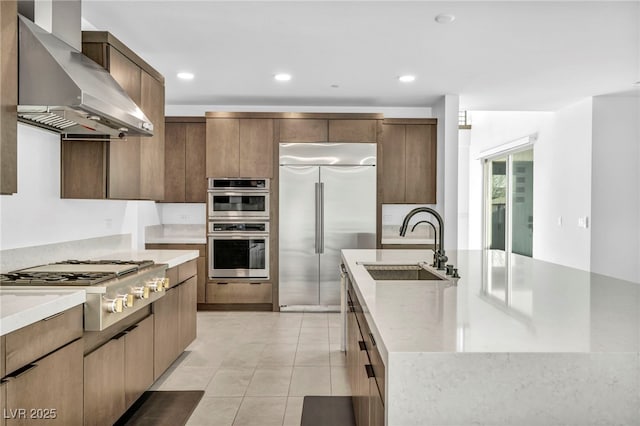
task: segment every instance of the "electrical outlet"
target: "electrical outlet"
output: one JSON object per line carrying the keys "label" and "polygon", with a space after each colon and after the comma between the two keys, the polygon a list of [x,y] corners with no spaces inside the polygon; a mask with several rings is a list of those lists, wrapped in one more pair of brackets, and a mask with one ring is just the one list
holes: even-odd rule
{"label": "electrical outlet", "polygon": [[558,216],[557,221],[557,225],[558,227],[562,227],[563,221],[563,220],[562,216]]}
{"label": "electrical outlet", "polygon": [[588,217],[584,216],[585,217],[579,217],[578,220],[578,226],[582,228],[588,228]]}
{"label": "electrical outlet", "polygon": [[189,215],[184,214],[180,215],[180,219],[184,222],[188,221],[189,217],[187,216]]}
{"label": "electrical outlet", "polygon": [[105,228],[107,229],[111,229],[112,227],[112,220],[111,218],[107,218],[104,220]]}

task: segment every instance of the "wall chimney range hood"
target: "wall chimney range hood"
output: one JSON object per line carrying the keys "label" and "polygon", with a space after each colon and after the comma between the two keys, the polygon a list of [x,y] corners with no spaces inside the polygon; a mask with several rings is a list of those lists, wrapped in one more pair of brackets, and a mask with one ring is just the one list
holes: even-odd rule
{"label": "wall chimney range hood", "polygon": [[153,124],[106,70],[76,49],[22,15],[18,15],[19,25],[19,66],[18,117],[19,121],[60,133],[67,137],[92,135],[96,137],[121,138],[128,136],[153,136]]}

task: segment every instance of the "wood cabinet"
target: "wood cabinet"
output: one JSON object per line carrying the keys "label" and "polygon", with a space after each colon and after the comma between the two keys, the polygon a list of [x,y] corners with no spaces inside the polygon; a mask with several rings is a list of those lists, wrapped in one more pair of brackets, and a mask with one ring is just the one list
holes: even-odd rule
{"label": "wood cabinet", "polygon": [[165,192],[163,202],[178,203],[206,203],[207,177],[205,168],[206,144],[206,125],[203,117],[166,117],[165,122],[165,153],[164,157],[165,165]]}
{"label": "wood cabinet", "polygon": [[377,170],[381,175],[379,180],[382,184],[382,203],[417,204],[436,204],[437,176],[437,119],[386,119],[383,123],[382,152],[381,166]]}
{"label": "wood cabinet", "polygon": [[377,134],[377,120],[373,119],[333,119],[328,121],[328,140],[331,142],[352,142],[373,143],[377,143],[378,139]]}
{"label": "wood cabinet", "polygon": [[328,119],[302,119],[283,119],[279,121],[279,142],[326,142],[329,140],[328,135]]}
{"label": "wood cabinet", "polygon": [[13,0],[2,0],[0,4],[0,194],[11,194],[17,192],[17,109],[18,87],[18,40],[17,15],[17,2]]}
{"label": "wood cabinet", "polygon": [[125,340],[126,333],[120,333],[94,351],[84,357],[84,426],[113,424],[124,412],[126,406],[125,399]]}
{"label": "wood cabinet", "polygon": [[197,303],[197,275],[196,260],[192,260],[167,270],[166,274],[170,279],[170,287],[164,296],[153,304],[154,319],[154,379],[158,378],[178,357],[195,338],[197,333],[196,325]]}
{"label": "wood cabinet", "polygon": [[179,293],[176,287],[172,287],[166,290],[166,294],[160,299],[153,303],[154,323],[154,380],[158,378],[173,362],[180,355],[179,342],[179,321],[177,320],[179,316]]}
{"label": "wood cabinet", "polygon": [[385,422],[384,399],[385,390],[384,386],[385,376],[385,370],[375,341],[371,333],[360,304],[353,287],[349,286],[347,293],[347,365],[348,375],[352,391],[352,397],[356,426],[383,426]]}
{"label": "wood cabinet", "polygon": [[[188,250],[199,250],[199,257],[195,259],[196,263],[197,297],[197,303],[205,303],[206,282],[207,278],[206,249],[206,244],[146,244],[145,249]],[[170,269],[167,273],[171,273]]]}
{"label": "wood cabinet", "polygon": [[128,137],[123,140],[113,140],[109,142],[87,141],[61,141],[61,197],[66,198],[93,198],[162,200],[164,195],[164,78],[156,71],[112,35],[106,32],[83,32],[83,53],[104,67],[123,88],[128,95],[142,110],[154,125],[154,137]]}
{"label": "wood cabinet", "polygon": [[274,120],[258,118],[215,118],[211,113],[207,113],[206,142],[206,169],[207,177],[260,177],[273,178]]}
{"label": "wood cabinet", "polygon": [[268,282],[238,282],[220,281],[218,282],[211,282],[207,283],[206,299],[206,303],[221,304],[272,304],[272,285]]}
{"label": "wood cabinet", "polygon": [[3,424],[10,425],[26,425],[39,421],[55,425],[80,425],[83,420],[82,408],[78,409],[78,401],[82,401],[83,391],[83,375],[82,358],[83,350],[82,329],[82,306],[77,306],[7,334],[1,340],[0,354],[4,359],[0,383]]}
{"label": "wood cabinet", "polygon": [[78,404],[82,399],[83,393],[82,340],[77,340],[24,367],[11,376],[6,385],[6,405],[8,410],[22,409],[26,410],[25,418],[16,417],[7,419],[7,426],[34,424],[34,417],[43,423],[54,425],[78,425],[82,423],[83,413]]}
{"label": "wood cabinet", "polygon": [[154,377],[153,364],[149,355],[153,353],[154,346],[153,345],[153,316],[151,315],[138,323],[127,329],[127,333],[124,338],[124,381],[125,403],[126,408],[130,407],[154,382]]}

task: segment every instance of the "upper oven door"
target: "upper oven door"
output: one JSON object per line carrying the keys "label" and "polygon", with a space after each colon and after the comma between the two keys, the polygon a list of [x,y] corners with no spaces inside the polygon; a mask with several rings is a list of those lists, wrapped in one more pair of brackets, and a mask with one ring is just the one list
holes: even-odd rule
{"label": "upper oven door", "polygon": [[268,192],[259,192],[255,191],[212,191],[208,192],[208,214],[209,218],[252,218],[269,219],[269,213],[270,205]]}
{"label": "upper oven door", "polygon": [[234,191],[240,190],[261,191],[269,191],[270,187],[270,180],[265,178],[208,178],[208,191],[223,191],[227,190]]}

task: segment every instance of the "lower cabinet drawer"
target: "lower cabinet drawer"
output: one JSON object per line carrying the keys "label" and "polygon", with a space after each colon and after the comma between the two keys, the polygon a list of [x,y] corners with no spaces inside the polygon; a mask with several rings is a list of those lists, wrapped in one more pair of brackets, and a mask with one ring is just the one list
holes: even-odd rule
{"label": "lower cabinet drawer", "polygon": [[256,283],[234,282],[216,282],[212,283],[207,283],[206,296],[206,303],[213,303],[226,304],[237,303],[272,303],[272,287],[271,283]]}

